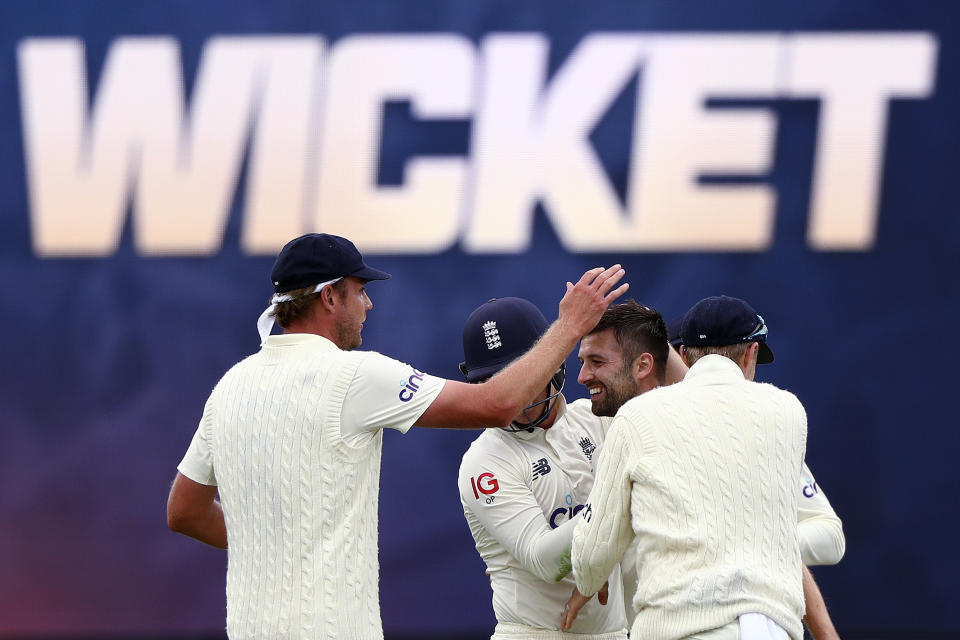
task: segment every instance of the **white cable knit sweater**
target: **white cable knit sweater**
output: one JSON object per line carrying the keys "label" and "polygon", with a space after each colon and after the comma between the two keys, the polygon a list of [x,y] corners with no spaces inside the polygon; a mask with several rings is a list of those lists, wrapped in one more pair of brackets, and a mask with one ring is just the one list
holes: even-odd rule
{"label": "white cable knit sweater", "polygon": [[377,511],[383,427],[406,432],[441,390],[443,382],[374,352],[342,352],[328,339],[307,334],[269,336],[260,352],[238,363],[221,379],[208,400],[201,423],[178,470],[197,482],[218,486],[228,532],[227,629],[230,639],[382,639],[378,587]]}
{"label": "white cable knit sweater", "polygon": [[797,527],[797,482],[805,453],[806,413],[794,395],[773,386],[746,381],[736,363],[720,355],[709,355],[696,362],[683,382],[651,391],[623,405],[608,434],[589,501],[573,536],[572,561],[579,590],[585,594],[597,592],[636,534],[637,538],[638,587],[633,605],[639,610],[630,634],[632,639],[671,640],[728,624],[744,613],[763,613],[784,628],[794,640],[802,639],[803,597]]}

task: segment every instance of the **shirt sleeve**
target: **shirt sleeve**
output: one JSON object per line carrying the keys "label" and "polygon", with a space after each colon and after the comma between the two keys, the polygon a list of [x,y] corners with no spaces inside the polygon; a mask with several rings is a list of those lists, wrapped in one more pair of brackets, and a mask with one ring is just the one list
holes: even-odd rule
{"label": "shirt sleeve", "polygon": [[836,514],[806,463],[804,462],[799,483],[800,489],[798,516],[798,529],[802,561],[809,566],[837,564],[845,554],[845,539],[840,518]]}
{"label": "shirt sleeve", "polygon": [[207,402],[200,422],[186,453],[177,468],[181,474],[198,483],[209,486],[217,486],[211,447],[211,435],[213,420],[213,403],[211,397]]}
{"label": "shirt sleeve", "polygon": [[632,483],[629,471],[629,463],[632,455],[631,442],[623,430],[627,425],[625,417],[616,417],[613,422],[607,436],[599,462],[593,487],[586,505],[582,511],[573,535],[571,561],[578,589],[584,595],[591,595],[599,591],[624,553],[634,537],[630,519],[630,506]]}
{"label": "shirt sleeve", "polygon": [[417,421],[442,390],[445,380],[422,372],[407,364],[387,357],[375,352],[366,352],[348,389],[341,412],[341,433],[344,438],[383,429],[395,429],[404,433]]}
{"label": "shirt sleeve", "polygon": [[502,456],[470,450],[465,456],[460,468],[458,484],[462,502],[490,535],[528,571],[543,581],[559,581],[570,571],[566,560],[576,519],[572,519],[552,530],[525,477],[525,463],[521,467],[518,461],[510,461],[508,452]]}

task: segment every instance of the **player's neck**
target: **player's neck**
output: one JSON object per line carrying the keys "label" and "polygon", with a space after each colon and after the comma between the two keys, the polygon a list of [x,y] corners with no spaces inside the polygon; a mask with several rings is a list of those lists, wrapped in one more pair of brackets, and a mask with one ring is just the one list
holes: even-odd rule
{"label": "player's neck", "polygon": [[284,333],[300,333],[317,335],[325,338],[337,345],[336,334],[333,322],[325,322],[313,316],[312,317],[296,321],[290,324],[290,326],[284,329]]}
{"label": "player's neck", "polygon": [[565,406],[565,399],[561,393],[553,402],[550,414],[539,427],[540,428],[546,430],[553,426],[558,418],[561,414],[561,406]]}

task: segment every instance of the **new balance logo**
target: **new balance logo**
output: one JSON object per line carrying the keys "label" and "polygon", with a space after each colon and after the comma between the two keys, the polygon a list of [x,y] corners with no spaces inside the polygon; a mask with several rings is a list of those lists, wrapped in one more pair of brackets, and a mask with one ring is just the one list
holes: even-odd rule
{"label": "new balance logo", "polygon": [[551,469],[549,462],[546,458],[540,458],[540,459],[532,463],[533,480],[535,480],[549,473]]}
{"label": "new balance logo", "polygon": [[482,325],[488,350],[496,349],[502,346],[502,344],[498,330],[495,321],[488,321]]}

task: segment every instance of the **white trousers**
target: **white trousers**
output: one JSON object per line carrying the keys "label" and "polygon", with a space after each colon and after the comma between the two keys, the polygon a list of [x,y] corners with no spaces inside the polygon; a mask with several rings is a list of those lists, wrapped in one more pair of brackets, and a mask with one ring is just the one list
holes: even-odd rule
{"label": "white trousers", "polygon": [[683,640],[789,640],[789,636],[783,628],[765,615],[757,613],[743,614],[735,621],[724,626],[689,636]]}

